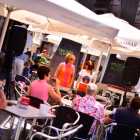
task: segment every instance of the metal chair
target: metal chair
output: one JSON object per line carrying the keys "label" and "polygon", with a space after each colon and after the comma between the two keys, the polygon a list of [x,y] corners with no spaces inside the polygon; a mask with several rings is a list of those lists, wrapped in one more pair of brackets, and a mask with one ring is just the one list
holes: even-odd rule
{"label": "metal chair", "polygon": [[137,128],[135,128],[131,126],[124,124],[110,123],[112,124],[107,125],[106,130],[105,140],[134,140],[135,134],[137,132]]}
{"label": "metal chair", "polygon": [[[36,97],[32,96],[25,96],[31,99],[30,100],[29,105],[39,109],[40,108],[40,104],[45,104],[49,106],[50,106],[48,103]],[[23,132],[25,132],[27,123],[28,123],[32,124],[30,130],[33,131],[33,126],[35,125],[36,121],[36,119],[32,120],[27,120],[29,119],[25,120],[25,122]],[[15,135],[15,130],[16,132],[17,127],[16,127],[11,137],[11,139],[13,139]],[[43,123],[43,125],[45,121],[46,121],[48,120],[44,120]],[[10,120],[12,118],[11,116]]]}
{"label": "metal chair", "polygon": [[[85,140],[85,139],[90,137],[89,135],[88,137],[88,134],[93,123],[95,119],[95,118],[84,113],[80,112],[78,112],[80,116],[80,118],[78,122],[77,121],[76,125],[82,124],[83,125],[82,129],[79,130],[76,137],[73,138],[75,139],[84,139]],[[95,127],[94,131],[90,139],[92,140],[94,136],[96,129]]]}
{"label": "metal chair", "polygon": [[[45,104],[49,106],[50,106],[48,103],[36,97],[32,96],[30,96],[26,95],[26,97],[30,98],[30,100],[29,105],[39,109],[40,108],[40,104]],[[31,129],[29,129],[33,131],[33,125],[34,127],[33,123],[34,124],[35,124],[36,120],[35,118],[33,121],[32,127],[31,125]],[[29,121],[25,121],[24,128],[25,131],[26,127],[26,126]],[[48,118],[45,122],[45,120],[41,123],[43,124],[48,121]]]}
{"label": "metal chair", "polygon": [[[59,139],[59,140],[62,139],[69,140],[73,140],[74,135],[84,126],[81,125],[77,125],[79,126],[75,126],[67,129],[59,129],[51,126],[45,127],[51,129],[52,129],[56,132],[57,136],[53,136],[39,132],[36,133],[31,136],[30,140],[33,140],[34,136],[38,135],[39,136],[49,139],[56,139],[54,140]],[[38,140],[40,140],[39,137]]]}
{"label": "metal chair", "polygon": [[[14,88],[16,92],[18,95],[18,96],[23,97],[21,96],[26,95],[26,92],[28,87],[31,83],[31,81],[27,78],[21,75],[15,75],[14,80]],[[26,86],[24,87],[22,83],[22,82],[25,83]]]}
{"label": "metal chair", "polygon": [[22,81],[20,82],[25,82],[27,84],[25,85],[30,85],[31,83],[31,81],[29,79],[22,75],[15,75],[14,80],[15,82]]}
{"label": "metal chair", "polygon": [[[66,128],[68,127],[64,124],[68,124],[71,125],[69,124],[75,125],[78,121],[80,118],[79,113],[74,110],[73,109],[69,107],[56,105],[56,106],[49,107],[51,108],[49,109],[53,112],[55,112],[56,116],[53,121],[50,125],[57,128],[62,129],[62,128]],[[44,132],[45,124],[43,127],[39,127],[35,125],[34,128],[35,129],[40,132]],[[30,138],[32,131],[31,133],[31,129],[28,135],[27,139]],[[52,132],[50,131],[50,133],[54,133]],[[46,125],[46,122],[45,123]]]}

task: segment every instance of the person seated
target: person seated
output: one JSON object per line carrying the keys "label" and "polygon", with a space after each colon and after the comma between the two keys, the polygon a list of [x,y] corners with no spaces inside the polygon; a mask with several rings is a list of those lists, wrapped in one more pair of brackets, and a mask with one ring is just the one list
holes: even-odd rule
{"label": "person seated", "polygon": [[[131,100],[130,105],[130,107],[119,107],[115,109],[111,112],[111,114],[105,118],[105,123],[113,123],[111,122],[116,123],[125,124],[136,128],[139,129],[140,129],[140,116],[138,112],[140,108],[140,97],[135,97]],[[111,140],[111,133],[109,133],[109,135],[108,135],[110,140]]]}
{"label": "person seated", "polygon": [[75,71],[75,66],[72,64],[74,63],[76,58],[75,55],[71,54],[67,54],[65,58],[65,62],[60,63],[55,73],[54,77],[59,79],[60,81],[60,86],[68,88],[71,88],[72,84],[73,84]]}
{"label": "person seated", "polygon": [[39,65],[39,63],[47,62],[46,61],[46,59],[40,55],[36,55],[38,56],[34,59],[35,65]]}
{"label": "person seated", "polygon": [[105,120],[104,113],[104,106],[98,102],[97,102],[95,98],[97,94],[97,86],[95,84],[91,83],[87,85],[86,92],[86,96],[82,97],[81,97],[78,95],[76,95],[74,99],[72,104],[72,108],[77,111],[84,113],[96,118],[92,125],[92,126],[88,134],[88,135],[92,134],[95,127],[96,127],[97,119],[101,122],[99,123],[104,123],[104,118]]}
{"label": "person seated", "polygon": [[7,104],[6,98],[4,92],[2,88],[2,83],[0,81],[0,109],[2,109],[6,108]]}
{"label": "person seated", "polygon": [[49,94],[55,101],[60,102],[61,102],[61,94],[59,90],[59,81],[60,80],[56,79],[54,85],[55,83],[56,93],[54,90],[52,86],[47,83],[48,80],[50,80],[50,69],[48,67],[44,66],[40,66],[40,68],[39,66],[37,72],[39,79],[33,81],[29,87],[27,92],[26,95],[28,95],[36,97],[41,99],[45,101],[49,100],[48,99]]}

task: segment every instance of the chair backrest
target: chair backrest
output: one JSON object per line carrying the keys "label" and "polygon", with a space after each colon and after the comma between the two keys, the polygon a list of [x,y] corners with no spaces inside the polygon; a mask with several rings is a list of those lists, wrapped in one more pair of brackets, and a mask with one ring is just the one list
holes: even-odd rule
{"label": "chair backrest", "polygon": [[15,79],[14,77],[15,82],[21,81],[19,82],[25,82],[27,84],[25,85],[30,85],[31,81],[27,78],[21,75],[15,75]]}
{"label": "chair backrest", "polygon": [[57,127],[57,128],[61,129],[65,123],[73,123],[74,122],[75,114],[76,116],[76,111],[69,107],[65,106],[61,106],[57,109],[56,116],[54,119],[52,126]]}
{"label": "chair backrest", "polygon": [[82,138],[86,138],[88,135],[90,129],[92,125],[94,120],[95,120],[95,118],[84,113],[80,112],[77,112],[80,114],[80,118],[78,122],[77,121],[77,125],[81,124],[84,126],[79,130],[78,134],[77,132],[78,137]]}
{"label": "chair backrest", "polygon": [[123,124],[117,124],[115,127],[114,125],[110,127],[110,129],[109,133],[107,137],[107,139],[112,140],[133,140],[136,132],[137,130],[137,129],[131,126]]}
{"label": "chair backrest", "polygon": [[26,97],[30,98],[30,103],[28,104],[34,107],[39,109],[40,108],[40,104],[44,104],[44,101],[36,97],[32,96],[27,96],[26,94]]}
{"label": "chair backrest", "polygon": [[23,87],[21,83],[15,83],[14,86],[16,93],[21,97],[26,94],[26,91]]}

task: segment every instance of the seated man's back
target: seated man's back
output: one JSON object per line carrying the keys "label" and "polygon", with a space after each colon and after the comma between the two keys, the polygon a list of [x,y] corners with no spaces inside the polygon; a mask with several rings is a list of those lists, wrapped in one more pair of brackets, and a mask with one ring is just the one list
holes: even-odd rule
{"label": "seated man's back", "polygon": [[[91,129],[90,130],[89,135],[92,134],[93,131],[96,125],[98,119],[101,122],[99,123],[104,123],[104,109],[103,105],[96,101],[95,97],[97,93],[96,90],[97,92],[96,88],[98,87],[94,84],[89,84],[88,86],[87,84],[87,89],[86,94],[88,94],[84,97],[81,97],[77,95],[76,96],[73,101],[72,106],[73,109],[80,112],[87,114],[93,117],[95,117],[95,119],[96,119],[92,125]],[[95,88],[96,89],[92,91],[92,85],[94,89]],[[90,92],[91,91],[93,92]]]}
{"label": "seated man's back", "polygon": [[[140,108],[140,98],[138,97],[134,97],[131,102],[130,105],[131,106],[126,108],[124,107],[120,107],[116,109],[114,109],[110,115],[105,118],[105,123],[112,123],[110,122],[121,124],[125,124],[129,126],[131,126],[137,129],[140,129],[140,114],[139,116],[138,112]],[[112,140],[113,135],[111,134],[113,134],[113,130],[115,130],[115,127],[111,127],[114,129],[110,129],[109,133],[108,134],[108,138],[111,140]]]}
{"label": "seated man's back", "polygon": [[113,122],[124,124],[132,126],[136,128],[140,129],[140,116],[136,110],[130,107],[126,108],[124,107],[120,107],[118,108],[113,110],[113,112],[109,115],[110,116],[108,117],[113,119]]}

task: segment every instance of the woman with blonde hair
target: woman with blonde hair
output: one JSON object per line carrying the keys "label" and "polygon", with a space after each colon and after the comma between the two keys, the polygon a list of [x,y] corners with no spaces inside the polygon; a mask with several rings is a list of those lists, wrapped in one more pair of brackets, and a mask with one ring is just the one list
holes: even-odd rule
{"label": "woman with blonde hair", "polygon": [[60,86],[67,87],[67,88],[71,88],[72,84],[73,84],[75,71],[75,66],[72,64],[74,63],[76,58],[75,59],[75,55],[71,54],[67,54],[65,58],[65,62],[60,63],[55,73],[54,78],[58,78],[60,81]]}
{"label": "woman with blonde hair", "polygon": [[93,72],[93,70],[95,67],[95,63],[92,61],[87,61],[85,64],[85,68],[87,69],[83,69],[80,71],[78,79],[75,85],[75,88],[73,88],[83,92],[86,92],[87,83],[88,84],[92,82],[93,82],[95,74],[95,72]]}

